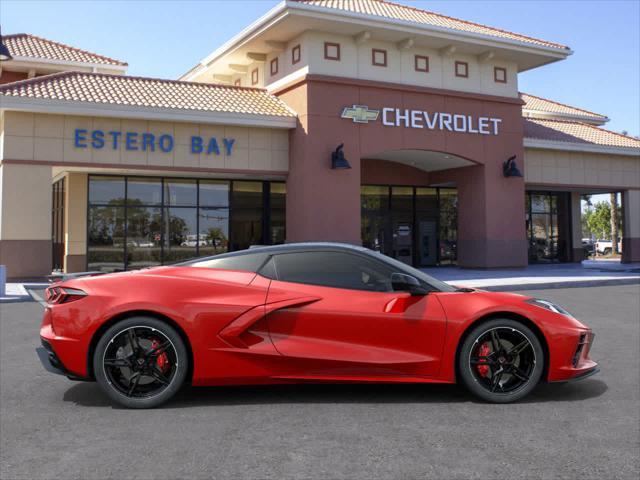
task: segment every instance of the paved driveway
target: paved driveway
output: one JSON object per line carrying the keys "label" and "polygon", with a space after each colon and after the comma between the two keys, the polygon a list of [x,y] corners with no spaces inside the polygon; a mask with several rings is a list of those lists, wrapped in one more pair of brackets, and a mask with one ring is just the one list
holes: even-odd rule
{"label": "paved driveway", "polygon": [[163,409],[133,412],[113,407],[93,383],[75,383],[43,371],[35,357],[41,308],[37,303],[0,304],[0,478],[80,478],[84,479],[123,478],[368,478],[635,478],[639,471],[640,425],[640,288],[637,284],[620,286],[547,290],[531,293],[556,301],[590,324],[598,334],[591,354],[602,366],[600,375],[571,385],[541,385],[527,401],[512,405],[479,404],[457,386],[311,386],[187,389]]}

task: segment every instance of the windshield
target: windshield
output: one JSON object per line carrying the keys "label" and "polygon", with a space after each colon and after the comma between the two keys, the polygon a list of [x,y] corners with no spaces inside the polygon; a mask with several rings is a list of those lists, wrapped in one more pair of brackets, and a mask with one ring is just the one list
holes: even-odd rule
{"label": "windshield", "polygon": [[409,274],[426,283],[439,291],[446,292],[452,292],[456,291],[456,288],[429,275],[417,269],[395,259],[387,256],[379,252],[367,249],[366,252],[384,262],[391,265],[400,272]]}

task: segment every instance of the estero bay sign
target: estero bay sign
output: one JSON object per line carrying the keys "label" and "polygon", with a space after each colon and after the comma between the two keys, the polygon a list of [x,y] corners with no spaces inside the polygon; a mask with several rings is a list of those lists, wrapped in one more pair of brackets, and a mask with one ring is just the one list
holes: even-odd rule
{"label": "estero bay sign", "polygon": [[[129,151],[160,151],[166,153],[172,152],[175,145],[174,135],[166,134],[157,135],[146,132],[142,133],[133,131],[128,132],[79,129],[75,129],[74,136],[74,147],[79,148],[108,149],[119,150],[122,146]],[[193,154],[220,155],[223,151],[227,156],[231,155],[235,142],[234,138],[222,138],[220,143],[216,137],[204,138],[193,134],[190,138],[190,152]]]}
{"label": "estero bay sign", "polygon": [[377,120],[382,110],[382,124],[386,126],[433,130],[447,130],[453,132],[487,135],[499,135],[499,126],[503,120],[499,118],[483,116],[479,117],[465,114],[454,114],[446,112],[431,112],[420,110],[403,109],[391,107],[385,107],[381,110],[370,109],[365,105],[354,105],[343,109],[341,118],[350,119],[355,123],[367,123]]}

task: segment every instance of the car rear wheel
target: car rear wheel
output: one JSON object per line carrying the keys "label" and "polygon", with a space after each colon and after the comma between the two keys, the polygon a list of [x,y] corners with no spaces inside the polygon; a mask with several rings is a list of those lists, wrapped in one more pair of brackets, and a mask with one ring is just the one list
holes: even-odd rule
{"label": "car rear wheel", "polygon": [[93,362],[96,381],[109,397],[118,403],[128,408],[150,408],[155,407],[169,400],[180,388],[185,380],[188,368],[188,356],[185,345],[178,333],[167,323],[151,317],[131,317],[110,327],[99,340],[93,358]]}
{"label": "car rear wheel", "polygon": [[472,393],[486,401],[496,403],[507,403],[521,399],[532,391],[541,379],[545,361],[544,352],[537,336],[527,327],[521,323],[510,319],[495,319],[483,323],[474,328],[466,337],[460,350],[458,361],[459,372],[461,380]]}

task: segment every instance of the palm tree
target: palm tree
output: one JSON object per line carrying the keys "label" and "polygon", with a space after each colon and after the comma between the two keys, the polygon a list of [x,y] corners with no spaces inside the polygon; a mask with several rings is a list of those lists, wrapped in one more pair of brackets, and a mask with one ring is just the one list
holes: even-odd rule
{"label": "palm tree", "polygon": [[610,219],[611,227],[612,251],[613,254],[619,254],[618,245],[618,220],[617,193],[613,191],[610,195],[610,199],[611,209],[610,208],[611,216],[611,221]]}

